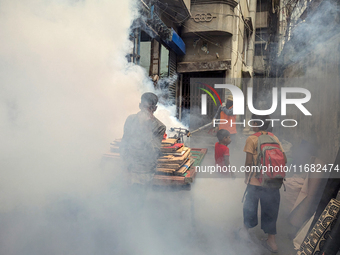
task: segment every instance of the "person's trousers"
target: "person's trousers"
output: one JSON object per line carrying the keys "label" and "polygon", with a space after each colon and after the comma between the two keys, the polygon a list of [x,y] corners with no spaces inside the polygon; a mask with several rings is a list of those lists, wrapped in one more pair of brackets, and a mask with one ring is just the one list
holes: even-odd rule
{"label": "person's trousers", "polygon": [[243,209],[244,225],[248,228],[252,228],[258,225],[258,214],[257,216],[259,200],[260,201],[261,211],[261,228],[266,234],[276,235],[276,224],[278,216],[280,200],[280,194],[279,189],[267,188],[259,186],[249,185],[247,187],[247,192],[244,203]]}

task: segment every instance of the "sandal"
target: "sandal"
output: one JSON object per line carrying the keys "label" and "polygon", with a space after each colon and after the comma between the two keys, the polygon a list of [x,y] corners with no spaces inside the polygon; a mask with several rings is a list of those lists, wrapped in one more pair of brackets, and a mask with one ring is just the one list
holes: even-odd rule
{"label": "sandal", "polygon": [[273,253],[278,253],[278,250],[275,250],[270,247],[267,242],[267,240],[262,240],[261,244],[267,249]]}

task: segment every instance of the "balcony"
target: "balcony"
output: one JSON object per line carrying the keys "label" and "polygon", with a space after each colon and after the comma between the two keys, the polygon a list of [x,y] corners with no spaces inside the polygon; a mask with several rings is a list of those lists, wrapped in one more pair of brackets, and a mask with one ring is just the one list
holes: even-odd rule
{"label": "balcony", "polygon": [[182,34],[199,33],[221,34],[222,33],[233,34],[234,15],[234,11],[233,11],[237,4],[237,2],[233,0],[218,0],[220,1],[212,0],[209,1],[205,0],[197,0],[191,7],[191,18],[185,22],[184,27]]}
{"label": "balcony", "polygon": [[187,20],[191,15],[190,11],[191,1],[189,0],[161,0],[157,1],[159,2],[158,4],[161,10],[163,10],[165,14],[169,15],[173,20],[173,21],[177,23],[181,23]]}

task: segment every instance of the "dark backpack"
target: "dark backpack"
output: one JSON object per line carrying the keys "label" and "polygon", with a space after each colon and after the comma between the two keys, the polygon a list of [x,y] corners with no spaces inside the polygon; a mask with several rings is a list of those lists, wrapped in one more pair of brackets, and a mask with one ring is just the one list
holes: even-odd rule
{"label": "dark backpack", "polygon": [[266,187],[279,189],[282,185],[285,177],[285,159],[284,154],[281,149],[279,143],[274,139],[274,135],[269,132],[266,134],[260,132],[253,134],[258,137],[257,154],[257,166],[259,171],[255,172],[255,177],[259,179],[261,186]]}

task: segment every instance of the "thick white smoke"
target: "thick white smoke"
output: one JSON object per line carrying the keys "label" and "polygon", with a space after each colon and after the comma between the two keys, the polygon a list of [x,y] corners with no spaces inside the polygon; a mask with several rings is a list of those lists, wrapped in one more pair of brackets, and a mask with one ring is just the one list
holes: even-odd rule
{"label": "thick white smoke", "polygon": [[124,121],[127,115],[138,111],[138,104],[145,77],[143,69],[137,66],[129,66],[125,58],[130,46],[128,39],[129,28],[133,16],[131,1],[0,1],[0,28],[1,32],[0,49],[0,107],[1,143],[0,147],[1,159],[1,175],[0,186],[3,194],[0,199],[2,211],[22,203],[27,204],[34,202],[40,203],[49,192],[82,192],[101,182],[103,176],[93,173],[94,169],[111,140],[121,137]]}
{"label": "thick white smoke", "polygon": [[[1,174],[0,183],[0,254],[120,254],[124,253],[137,254],[139,248],[135,245],[129,245],[130,238],[145,236],[145,232],[129,232],[125,228],[123,215],[130,212],[129,207],[121,209],[119,187],[123,181],[117,168],[100,169],[101,155],[109,149],[109,144],[113,139],[122,137],[124,123],[127,116],[138,111],[138,106],[142,92],[152,90],[152,84],[141,67],[128,64],[125,55],[129,53],[132,46],[129,40],[129,28],[136,14],[134,6],[136,1],[105,0],[101,1],[20,1],[0,1],[0,29],[1,33],[0,46],[0,163]],[[168,127],[179,125],[171,115],[175,114],[175,108],[160,105],[157,115]],[[157,249],[163,249],[162,244],[149,246],[157,235],[156,230],[148,228],[149,234],[155,233],[148,244],[141,244],[149,254]]]}
{"label": "thick white smoke", "polygon": [[[191,216],[192,198],[188,193],[156,193],[163,197],[160,204],[156,197],[150,222],[144,216],[137,231],[129,231],[124,224],[125,214],[131,212],[121,207],[117,200],[120,195],[117,188],[122,182],[113,171],[106,171],[99,168],[102,153],[107,151],[111,140],[122,137],[124,121],[128,115],[137,112],[141,93],[152,88],[143,69],[127,63],[125,56],[130,51],[129,28],[135,14],[133,7],[135,1],[109,0],[66,1],[38,0],[0,0],[0,174],[0,254],[90,254],[181,254],[185,253],[206,254],[248,254],[247,248],[231,252],[232,232],[241,220],[241,198],[244,188],[241,180],[226,184],[223,179],[206,181],[202,179],[197,181],[200,188],[191,193],[195,199],[195,216]],[[176,108],[160,106],[156,115],[169,128],[181,125],[173,118]],[[200,236],[187,225],[191,223],[190,217],[196,217]],[[183,225],[178,214],[189,218]],[[210,137],[201,140],[202,146],[206,146]],[[241,190],[236,195],[234,190]]]}

